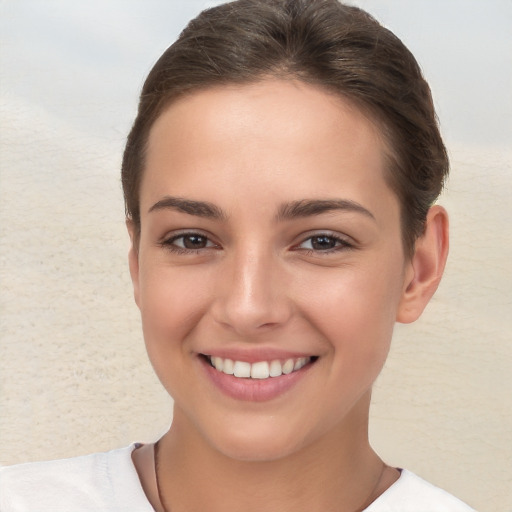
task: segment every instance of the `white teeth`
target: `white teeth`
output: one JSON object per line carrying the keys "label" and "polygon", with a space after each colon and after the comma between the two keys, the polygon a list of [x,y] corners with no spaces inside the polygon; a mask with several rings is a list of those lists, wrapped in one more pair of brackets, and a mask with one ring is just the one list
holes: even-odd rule
{"label": "white teeth", "polygon": [[234,371],[234,362],[230,359],[225,359],[223,362],[223,367],[222,371],[226,374],[231,375],[233,375]]}
{"label": "white teeth", "polygon": [[215,368],[219,371],[223,371],[223,359],[219,357],[212,357],[211,360],[212,363]]}
{"label": "white teeth", "polygon": [[290,359],[286,360],[282,367],[282,371],[284,375],[289,374],[294,370],[294,365],[295,363],[293,359]]}
{"label": "white teeth", "polygon": [[277,377],[282,375],[282,366],[280,361],[279,360],[275,360],[270,363],[269,373],[270,377]]}
{"label": "white teeth", "polygon": [[234,364],[233,373],[235,377],[249,378],[251,375],[251,364],[247,362],[237,361]]}
{"label": "white teeth", "polygon": [[265,379],[269,377],[270,372],[269,365],[267,362],[263,361],[264,362],[259,362],[251,364],[251,372],[250,374],[251,378],[256,379]]}
{"label": "white teeth", "polygon": [[311,357],[303,357],[295,359],[290,358],[282,363],[278,360],[272,360],[271,362],[263,361],[252,363],[241,361],[234,361],[230,359],[223,359],[217,356],[210,356],[209,358],[212,365],[217,371],[240,378],[265,379],[272,377],[277,377],[289,374],[295,371],[299,370],[311,361]]}
{"label": "white teeth", "polygon": [[301,369],[307,362],[307,358],[303,357],[304,358],[298,358],[294,365],[294,371],[297,370]]}

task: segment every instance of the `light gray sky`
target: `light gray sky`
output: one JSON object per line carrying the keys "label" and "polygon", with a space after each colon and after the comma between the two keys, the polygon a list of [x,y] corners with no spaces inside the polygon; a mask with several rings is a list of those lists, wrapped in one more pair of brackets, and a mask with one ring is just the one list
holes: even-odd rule
{"label": "light gray sky", "polygon": [[[12,0],[0,0],[1,105],[3,110],[28,112],[33,108],[80,130],[117,139],[125,136],[135,110],[137,93],[145,75],[161,52],[173,41],[185,23],[203,7],[217,3],[203,0]],[[396,33],[416,55],[432,87],[443,131],[448,143],[472,146],[511,147],[512,136],[512,0],[358,0],[350,2],[365,8]]]}

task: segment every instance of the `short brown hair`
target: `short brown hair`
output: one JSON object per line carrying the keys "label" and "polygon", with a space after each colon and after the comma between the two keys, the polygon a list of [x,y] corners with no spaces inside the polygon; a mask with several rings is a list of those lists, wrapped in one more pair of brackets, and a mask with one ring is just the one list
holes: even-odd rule
{"label": "short brown hair", "polygon": [[137,115],[127,141],[122,164],[122,179],[127,217],[140,229],[139,195],[148,136],[153,123],[168,105],[179,96],[205,88],[227,84],[251,83],[269,77],[286,77],[317,85],[342,96],[369,113],[381,129],[389,149],[386,180],[399,199],[401,206],[402,235],[406,254],[412,255],[415,241],[423,232],[427,212],[440,193],[449,168],[447,153],[440,135],[430,90],[413,55],[398,38],[363,10],[332,0],[236,0],[204,11],[188,24],[175,43],[168,48],[153,67],[142,88]]}

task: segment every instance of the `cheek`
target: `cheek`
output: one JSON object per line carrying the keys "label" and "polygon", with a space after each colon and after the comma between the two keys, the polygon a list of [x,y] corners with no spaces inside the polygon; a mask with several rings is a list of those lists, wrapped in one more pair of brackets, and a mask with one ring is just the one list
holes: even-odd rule
{"label": "cheek", "polygon": [[194,330],[207,309],[210,295],[204,285],[204,280],[199,278],[195,273],[182,268],[178,269],[171,267],[146,265],[141,273],[140,284],[140,307],[144,336],[149,356],[156,368],[163,360],[170,365],[174,360],[171,355],[179,351],[185,353],[190,352],[187,342],[190,333]]}
{"label": "cheek", "polygon": [[375,261],[373,265],[340,269],[339,273],[327,273],[324,281],[316,277],[314,286],[309,286],[308,300],[302,306],[303,313],[311,324],[321,333],[335,356],[334,363],[336,367],[342,366],[343,370],[338,373],[342,376],[350,374],[355,371],[374,373],[380,371],[388,352],[401,291],[401,269],[399,265]]}
{"label": "cheek", "polygon": [[140,299],[139,307],[141,312],[143,334],[148,356],[158,378],[171,397],[179,403],[187,403],[196,390],[194,381],[190,381],[189,365],[195,357],[189,340],[193,338],[193,333],[207,308],[208,298],[198,283],[186,270],[162,266],[148,266],[141,276]]}

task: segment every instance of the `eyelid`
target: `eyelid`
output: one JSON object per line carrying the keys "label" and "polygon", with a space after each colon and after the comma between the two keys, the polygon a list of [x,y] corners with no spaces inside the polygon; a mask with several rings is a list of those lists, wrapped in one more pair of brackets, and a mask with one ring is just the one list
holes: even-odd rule
{"label": "eyelid", "polygon": [[[315,230],[315,231],[303,234],[299,242],[293,245],[292,249],[317,254],[327,254],[344,250],[356,249],[357,243],[351,236],[328,230]],[[322,250],[311,248],[301,248],[300,246],[316,237],[326,237],[335,240],[337,244],[335,247]]]}
{"label": "eyelid", "polygon": [[[190,253],[220,248],[219,244],[215,242],[210,234],[200,229],[184,229],[182,230],[174,231],[165,235],[158,241],[158,245],[173,252],[182,253]],[[180,239],[188,236],[197,236],[205,238],[207,241],[207,246],[202,248],[185,248],[175,244],[174,242]]]}

